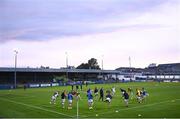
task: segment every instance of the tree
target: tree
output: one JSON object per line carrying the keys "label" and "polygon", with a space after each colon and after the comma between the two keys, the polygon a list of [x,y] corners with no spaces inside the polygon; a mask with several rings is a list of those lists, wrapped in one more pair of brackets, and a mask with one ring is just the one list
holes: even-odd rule
{"label": "tree", "polygon": [[84,63],[80,64],[77,68],[78,69],[89,69],[88,63]]}
{"label": "tree", "polygon": [[98,64],[97,59],[93,58],[92,57],[89,61],[88,59],[88,64],[91,70],[92,69],[100,69],[99,65]]}
{"label": "tree", "polygon": [[97,59],[93,58],[92,57],[89,61],[88,59],[88,63],[83,63],[78,66],[77,69],[100,69],[99,65],[98,64]]}

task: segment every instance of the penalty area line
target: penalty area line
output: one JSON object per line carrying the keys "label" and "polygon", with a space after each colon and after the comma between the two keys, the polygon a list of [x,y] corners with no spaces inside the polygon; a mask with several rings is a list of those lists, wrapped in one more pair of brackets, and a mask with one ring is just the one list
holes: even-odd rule
{"label": "penalty area line", "polygon": [[51,110],[40,107],[32,105],[19,102],[7,99],[1,98],[0,99],[1,100],[3,100],[4,101],[13,103],[22,105],[33,108],[41,110],[48,112],[49,112],[61,115],[65,116],[70,117],[72,118],[73,116],[68,115],[58,112]]}
{"label": "penalty area line", "polygon": [[[138,106],[133,107],[129,108],[129,107],[124,109],[120,109],[118,110],[119,112],[122,111],[133,109],[138,108],[147,107],[156,105],[165,103],[170,102],[173,100],[168,100],[166,101],[155,103],[149,104]],[[115,112],[113,111],[114,112],[110,111],[109,112],[101,113],[96,113],[99,115],[106,114],[110,114]],[[179,100],[180,100],[180,99],[173,99],[174,101]]]}

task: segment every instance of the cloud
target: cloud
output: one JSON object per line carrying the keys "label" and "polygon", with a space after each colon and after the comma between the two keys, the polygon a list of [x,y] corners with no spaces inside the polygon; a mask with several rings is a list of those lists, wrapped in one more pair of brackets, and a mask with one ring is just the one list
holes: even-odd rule
{"label": "cloud", "polygon": [[[41,0],[35,1],[37,0],[27,0],[25,1],[16,0],[12,1],[0,1],[2,7],[0,9],[0,41],[3,42],[11,40],[17,40],[34,41],[38,40],[40,41],[52,39],[54,37],[64,37],[80,35],[84,35],[100,33],[105,32],[111,32],[121,28],[126,28],[131,26],[129,25],[123,25],[124,21],[131,19],[140,15],[167,1],[161,0],[149,0],[143,1],[133,0],[135,1],[129,0],[122,1],[116,0],[85,0],[87,1],[81,0],[77,1],[69,0],[48,0],[45,2]],[[132,25],[133,28],[136,25]],[[141,23],[139,26],[142,27]]]}
{"label": "cloud", "polygon": [[[174,62],[178,62],[180,57],[179,53],[178,44],[177,45],[178,40],[175,35],[174,29],[154,28],[156,29],[148,29],[144,30],[140,29],[133,30],[133,29],[123,31],[119,31],[108,33],[104,33],[91,35],[81,36],[76,36],[60,38],[56,38],[45,42],[41,42],[35,41],[36,42],[14,41],[7,42],[0,47],[0,60],[1,58],[0,66],[13,66],[13,51],[12,49],[16,47],[19,48],[18,61],[18,67],[24,67],[28,66],[33,67],[41,66],[41,65],[59,68],[60,67],[65,66],[65,52],[68,52],[69,60],[69,65],[77,66],[83,62],[87,62],[87,60],[93,57],[98,59],[99,64],[101,63],[102,55],[104,55],[104,69],[114,69],[120,66],[128,66],[128,57],[131,56],[132,62],[132,66],[137,67],[143,67],[147,66],[151,62],[159,63]],[[173,42],[170,38],[174,39]]]}
{"label": "cloud", "polygon": [[[180,61],[180,31],[179,18],[180,14],[179,4],[176,0],[158,1],[158,3],[154,0],[150,0],[138,2],[129,0],[120,2],[114,0],[113,2],[107,1],[103,2],[101,1],[96,4],[90,1],[86,2],[80,2],[69,4],[66,0],[61,7],[62,11],[58,11],[54,2],[50,2],[51,6],[47,6],[48,2],[44,4],[42,9],[35,14],[39,17],[34,17],[32,10],[19,11],[24,13],[19,15],[17,19],[14,15],[9,17],[14,19],[14,23],[10,25],[9,24],[8,18],[2,30],[1,35],[2,36],[9,40],[2,43],[1,36],[0,50],[0,60],[1,58],[0,66],[13,66],[14,61],[13,52],[14,47],[19,49],[18,60],[18,66],[21,67],[31,66],[36,67],[42,65],[59,68],[60,67],[65,66],[65,52],[68,52],[69,58],[69,65],[73,65],[77,66],[81,63],[84,62],[93,57],[98,59],[99,65],[104,54],[104,69],[114,69],[120,66],[128,66],[128,57],[131,56],[132,66],[137,67],[144,67],[153,62],[157,63],[178,62]],[[48,14],[43,13],[46,5],[49,9],[53,6],[57,9],[52,9],[52,11],[47,11]],[[28,11],[30,16],[27,16],[27,19],[20,19],[26,16]],[[36,11],[39,5],[37,5],[34,10]],[[106,14],[106,9],[111,11]],[[33,4],[27,3],[29,7]],[[64,15],[64,13],[70,13],[69,14]],[[72,12],[74,16],[70,16]],[[101,8],[101,3],[103,4]]]}

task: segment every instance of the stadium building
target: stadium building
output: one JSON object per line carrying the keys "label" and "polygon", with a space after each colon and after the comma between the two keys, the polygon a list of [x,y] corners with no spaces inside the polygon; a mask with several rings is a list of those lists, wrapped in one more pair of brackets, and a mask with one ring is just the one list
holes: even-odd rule
{"label": "stadium building", "polygon": [[139,68],[137,68],[121,67],[115,70],[107,70],[85,69],[79,69],[71,68],[67,69],[65,68],[59,69],[55,69],[43,67],[39,68],[13,68],[1,67],[0,70],[0,88],[14,88],[15,83],[16,81],[17,86],[28,85],[28,87],[43,87],[50,86],[67,85],[71,85],[74,83],[80,82],[97,83],[113,83],[117,82],[136,81],[154,81],[175,82],[180,82],[180,63],[174,63],[172,64],[161,64],[157,66],[149,67],[143,69]]}
{"label": "stadium building", "polygon": [[[119,71],[113,70],[104,70],[86,69],[59,69],[41,68],[2,68],[4,67],[0,68],[0,82],[1,86],[10,85],[12,86],[14,84],[15,78],[15,72],[16,74],[16,83],[20,85],[25,84],[29,84],[27,85],[34,84],[43,84],[58,83],[58,85],[62,85],[71,84],[72,82],[83,81],[90,81],[96,83],[101,83],[105,80],[113,82],[116,82],[118,78],[118,75],[122,75],[123,74]],[[49,86],[51,85],[46,85]]]}

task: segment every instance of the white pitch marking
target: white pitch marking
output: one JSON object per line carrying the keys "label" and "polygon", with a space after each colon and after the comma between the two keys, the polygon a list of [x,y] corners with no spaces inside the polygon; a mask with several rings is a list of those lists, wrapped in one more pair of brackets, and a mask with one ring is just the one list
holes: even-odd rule
{"label": "white pitch marking", "polygon": [[[155,103],[145,105],[137,106],[129,108],[127,108],[119,110],[119,111],[128,110],[136,108],[140,108],[145,107],[156,105],[164,103],[171,102],[171,100],[168,100],[166,101]],[[98,113],[98,115],[106,114],[111,113],[115,112],[114,111],[112,112],[108,111],[110,112],[102,113]],[[180,100],[180,99],[174,99],[174,102],[176,100]]]}
{"label": "white pitch marking", "polygon": [[28,104],[17,102],[12,100],[1,98],[0,99],[1,100],[8,101],[9,102],[18,104],[22,105],[33,108],[45,111],[58,114],[61,115],[69,117],[73,117],[72,116],[61,113],[51,110],[39,107]]}

